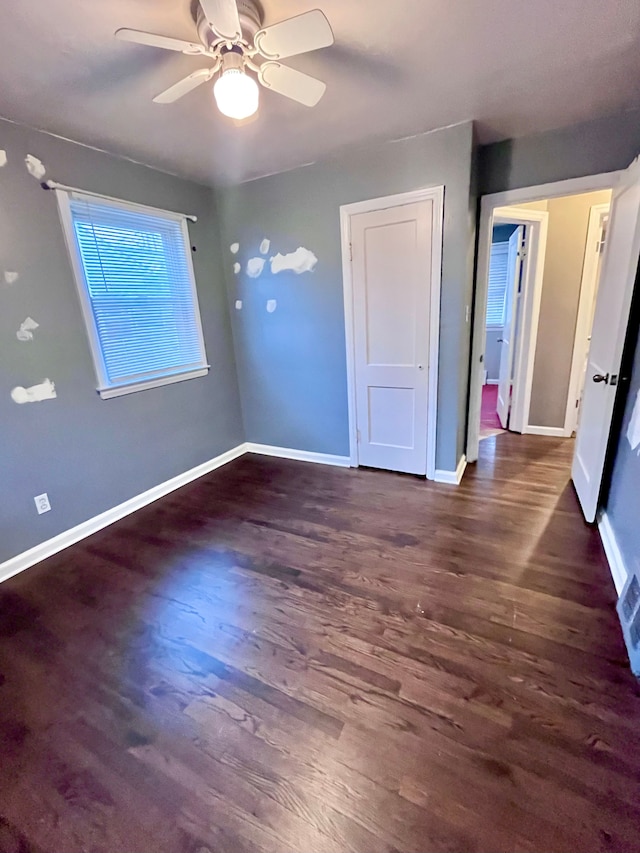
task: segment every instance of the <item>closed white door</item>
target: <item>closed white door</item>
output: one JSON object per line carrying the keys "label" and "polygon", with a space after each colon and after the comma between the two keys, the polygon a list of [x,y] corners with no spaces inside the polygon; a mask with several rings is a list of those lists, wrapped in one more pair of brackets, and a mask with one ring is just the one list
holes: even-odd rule
{"label": "closed white door", "polygon": [[633,288],[636,277],[640,252],[640,157],[626,171],[613,191],[608,231],[596,304],[579,425],[577,432],[572,471],[572,477],[586,520],[593,521],[596,515],[616,393]]}
{"label": "closed white door", "polygon": [[427,200],[350,216],[351,224],[356,414],[358,437],[358,461],[360,465],[425,475],[427,468],[428,369],[432,246],[433,201]]}
{"label": "closed white door", "polygon": [[522,248],[524,236],[524,226],[520,225],[515,229],[509,240],[505,297],[504,324],[501,345],[498,390],[496,411],[502,427],[506,429],[508,425],[512,386],[515,345],[516,316],[518,304]]}

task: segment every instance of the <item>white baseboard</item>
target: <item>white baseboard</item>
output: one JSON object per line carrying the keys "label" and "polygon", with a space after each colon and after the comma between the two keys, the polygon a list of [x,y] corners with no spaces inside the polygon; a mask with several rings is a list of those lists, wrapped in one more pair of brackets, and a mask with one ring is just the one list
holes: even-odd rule
{"label": "white baseboard", "polygon": [[499,379],[487,379],[485,383],[485,384],[490,385],[499,385]]}
{"label": "white baseboard", "polygon": [[36,546],[0,564],[0,583],[100,530],[173,491],[249,452],[264,455],[301,461],[345,467],[350,467],[349,457],[250,443],[244,443],[212,459],[150,489]]}
{"label": "white baseboard", "polygon": [[173,491],[237,458],[247,452],[246,445],[242,444],[224,453],[146,491],[20,554],[0,564],[0,583],[28,568],[160,498]]}
{"label": "white baseboard", "polygon": [[621,594],[628,577],[628,573],[612,527],[606,512],[602,512],[598,519],[598,528],[618,596]]}
{"label": "white baseboard", "polygon": [[434,479],[435,482],[455,485],[459,485],[464,474],[467,464],[466,455],[463,454],[460,458],[457,467],[455,471],[451,471],[440,469],[436,469]]}
{"label": "white baseboard", "polygon": [[529,425],[524,428],[524,434],[538,435],[554,437],[567,437],[563,427],[533,426]]}
{"label": "white baseboard", "polygon": [[347,456],[341,456],[300,450],[260,444],[248,442],[245,446],[247,452],[263,455],[308,462],[344,467],[350,467],[350,458]]}

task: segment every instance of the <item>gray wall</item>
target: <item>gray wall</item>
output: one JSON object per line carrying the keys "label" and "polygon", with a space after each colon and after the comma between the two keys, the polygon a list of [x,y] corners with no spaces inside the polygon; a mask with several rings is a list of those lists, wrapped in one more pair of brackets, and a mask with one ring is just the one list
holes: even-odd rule
{"label": "gray wall", "polygon": [[[434,185],[445,184],[445,206],[437,440],[437,468],[454,470],[465,444],[470,329],[464,314],[471,300],[475,215],[472,182],[472,127],[468,123],[407,139],[348,152],[337,158],[252,182],[219,193],[224,235],[223,244],[231,304],[242,298],[242,311],[233,311],[235,340],[245,427],[248,441],[347,456],[349,450],[345,345],[339,212],[340,205]],[[260,242],[265,236],[271,240],[270,254],[291,252],[301,245],[313,251],[319,260],[314,273],[271,275],[267,266],[260,277],[252,280],[244,275],[247,259],[257,255]],[[265,308],[267,299],[277,299],[277,310],[269,315]],[[231,255],[227,246],[237,240],[241,247],[237,257]],[[244,272],[235,277],[231,266],[237,259]]]}
{"label": "gray wall", "polygon": [[[636,110],[578,125],[569,128],[487,146],[479,150],[479,193],[484,194],[581,176],[602,173],[624,168],[640,153],[640,111]],[[625,437],[626,427],[631,410],[630,401],[620,436],[613,436],[613,473],[606,507],[610,522],[628,566],[632,568],[640,554],[640,492],[639,483],[640,465],[637,457],[633,457]],[[633,372],[631,402],[640,384],[640,369],[638,347]]]}
{"label": "gray wall", "polygon": [[[7,150],[8,164],[0,170],[0,422],[3,431],[0,452],[0,562],[209,459],[243,441],[243,436],[230,327],[223,281],[212,191],[207,188],[0,120],[0,149]],[[27,152],[39,157],[47,168],[48,178],[141,203],[197,214],[200,220],[188,228],[197,251],[193,255],[208,358],[212,367],[209,376],[104,401],[99,398],[84,325],[60,225],[54,192],[45,192],[25,168],[24,159]],[[57,399],[17,406],[11,399],[10,390],[17,385],[29,386],[46,378],[55,382]],[[18,342],[15,331],[28,315],[40,323],[32,342]],[[33,497],[47,491],[53,510],[38,517]],[[2,270],[17,270],[21,277],[9,287],[1,278]]]}
{"label": "gray wall", "polygon": [[624,113],[572,126],[564,129],[551,131],[514,140],[509,140],[482,147],[479,152],[479,191],[481,195],[588,175],[603,173],[625,168],[640,153],[640,110],[631,110]]}
{"label": "gray wall", "polygon": [[535,354],[529,421],[529,425],[564,428],[565,417],[570,378],[590,208],[594,205],[609,202],[611,193],[607,190],[565,197],[549,199],[546,206],[549,214],[548,233],[538,331]]}

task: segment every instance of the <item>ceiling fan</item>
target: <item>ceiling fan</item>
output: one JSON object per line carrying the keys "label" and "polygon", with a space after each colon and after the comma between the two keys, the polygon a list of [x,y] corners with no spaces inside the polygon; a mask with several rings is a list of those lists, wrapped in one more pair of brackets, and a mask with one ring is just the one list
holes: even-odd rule
{"label": "ceiling fan", "polygon": [[322,11],[316,9],[262,29],[262,11],[257,0],[199,0],[196,22],[199,42],[191,42],[126,28],[118,29],[114,35],[120,40],[177,51],[189,55],[199,55],[213,60],[213,65],[195,71],[153,98],[155,103],[171,103],[218,75],[213,88],[215,99],[220,112],[233,119],[242,120],[254,114],[258,109],[259,91],[256,79],[246,71],[253,71],[263,86],[309,107],[316,106],[326,90],[324,82],[280,63],[282,59],[332,45],[335,39],[330,25]]}

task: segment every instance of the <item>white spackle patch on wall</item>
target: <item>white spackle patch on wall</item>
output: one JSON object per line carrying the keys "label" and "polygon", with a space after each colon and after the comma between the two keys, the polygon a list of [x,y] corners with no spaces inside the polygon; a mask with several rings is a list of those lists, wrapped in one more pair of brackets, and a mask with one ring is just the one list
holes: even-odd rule
{"label": "white spackle patch on wall", "polygon": [[241,310],[243,305],[242,300],[239,300],[239,299],[235,301],[235,306],[236,310]]}
{"label": "white spackle patch on wall", "polygon": [[266,309],[268,313],[273,313],[276,309],[277,305],[277,301],[274,299],[269,299],[266,304]]}
{"label": "white spackle patch on wall", "polygon": [[56,398],[55,384],[47,378],[42,383],[26,388],[19,386],[15,387],[11,392],[11,397],[15,403],[20,404],[35,402]]}
{"label": "white spackle patch on wall", "polygon": [[239,262],[235,262],[233,266],[233,271],[235,275],[239,275],[241,268],[241,266]]}
{"label": "white spackle patch on wall", "polygon": [[255,257],[248,260],[246,270],[247,275],[251,278],[256,278],[260,276],[263,270],[265,263],[265,258]]}
{"label": "white spackle patch on wall", "polygon": [[239,250],[240,247],[238,242],[235,242],[230,245],[230,252],[233,254],[237,254]]}
{"label": "white spackle patch on wall", "polygon": [[33,331],[39,327],[38,323],[30,317],[27,317],[21,324],[19,329],[16,334],[17,339],[24,342],[33,340]]}
{"label": "white spackle patch on wall", "polygon": [[627,440],[628,440],[632,450],[638,450],[638,454],[640,457],[640,391],[639,389],[636,399],[627,430]]}
{"label": "white spackle patch on wall", "polygon": [[303,247],[298,247],[294,252],[284,255],[278,253],[270,259],[271,267],[271,273],[276,274],[286,271],[291,271],[299,275],[306,272],[312,272],[318,260],[313,252]]}
{"label": "white spackle patch on wall", "polygon": [[26,167],[30,175],[31,175],[38,180],[42,180],[46,173],[45,167],[39,159],[33,155],[27,154],[25,161]]}
{"label": "white spackle patch on wall", "polygon": [[265,238],[261,241],[259,249],[260,253],[264,255],[267,254],[270,248],[270,240],[266,238]]}
{"label": "white spackle patch on wall", "polygon": [[5,150],[1,149],[0,150],[0,168],[5,166],[7,163],[7,155]]}
{"label": "white spackle patch on wall", "polygon": [[4,280],[6,284],[11,285],[15,283],[19,279],[19,274],[15,271],[4,271]]}

